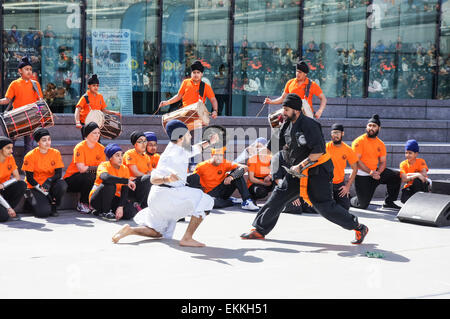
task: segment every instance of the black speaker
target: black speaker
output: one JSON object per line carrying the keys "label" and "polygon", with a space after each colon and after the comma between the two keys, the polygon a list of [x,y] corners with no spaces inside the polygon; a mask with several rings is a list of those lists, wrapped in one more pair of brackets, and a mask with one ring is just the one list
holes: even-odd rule
{"label": "black speaker", "polygon": [[450,195],[418,192],[409,198],[400,210],[397,217],[401,222],[407,222],[424,225],[437,227],[450,226]]}
{"label": "black speaker", "polygon": [[431,192],[433,193],[450,195],[450,180],[433,180],[432,183]]}

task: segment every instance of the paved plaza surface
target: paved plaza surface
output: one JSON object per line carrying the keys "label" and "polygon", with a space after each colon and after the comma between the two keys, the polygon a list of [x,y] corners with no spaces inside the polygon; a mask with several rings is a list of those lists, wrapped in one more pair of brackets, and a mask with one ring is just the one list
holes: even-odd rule
{"label": "paved plaza surface", "polygon": [[[198,228],[195,238],[208,246],[203,248],[179,247],[178,242],[187,227],[187,222],[178,222],[173,239],[152,239],[135,236],[126,237],[118,244],[112,244],[111,237],[126,221],[107,222],[90,215],[82,215],[74,211],[61,211],[59,217],[38,219],[26,214],[21,214],[21,220],[0,224],[0,298],[162,298],[166,299],[267,298],[390,298],[450,298],[450,227],[437,228],[399,222],[396,218],[397,211],[381,210],[381,201],[377,201],[366,210],[351,209],[370,230],[363,245],[353,245],[349,242],[354,238],[354,232],[345,230],[315,214],[282,214],[274,230],[263,240],[242,240],[238,235],[249,230],[256,213],[241,210],[239,206],[213,211]],[[379,252],[383,258],[368,258],[365,252]]]}

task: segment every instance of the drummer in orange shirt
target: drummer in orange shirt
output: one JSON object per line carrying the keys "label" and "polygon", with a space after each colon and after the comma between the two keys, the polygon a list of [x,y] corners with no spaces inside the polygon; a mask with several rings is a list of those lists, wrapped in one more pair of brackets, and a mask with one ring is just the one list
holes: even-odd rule
{"label": "drummer in orange shirt", "polygon": [[134,147],[125,152],[123,157],[124,159],[124,163],[128,168],[131,176],[136,178],[134,181],[136,185],[136,189],[129,194],[135,201],[134,206],[139,211],[143,208],[147,207],[147,200],[152,185],[150,181],[150,174],[153,169],[151,159],[146,153],[147,139],[144,133],[139,131],[135,131],[131,133],[130,138],[131,143]]}
{"label": "drummer in orange shirt", "polygon": [[401,202],[404,203],[413,195],[417,192],[429,192],[430,182],[429,182],[427,173],[428,171],[428,167],[424,159],[418,157],[419,153],[419,146],[416,140],[407,140],[405,147],[405,160],[400,163],[400,176],[402,180],[405,184],[401,194]]}
{"label": "drummer in orange shirt", "polygon": [[[76,106],[75,113],[75,122],[77,128],[82,129],[85,124],[85,120],[87,116],[91,110],[100,110],[105,113],[118,116],[121,116],[120,112],[115,111],[107,110],[107,106],[102,95],[98,92],[99,88],[99,81],[97,75],[93,74],[88,80],[88,89],[86,93],[81,97]],[[82,136],[83,140],[85,137],[81,129]]]}
{"label": "drummer in orange shirt", "polygon": [[[18,66],[18,71],[21,77],[10,83],[4,98],[0,100],[0,105],[4,105],[12,103],[13,109],[19,108],[29,104],[34,103],[43,97],[42,91],[39,82],[33,80],[33,73],[32,66],[28,58],[24,56]],[[24,154],[26,154],[36,146],[31,135],[29,136],[24,136]]]}
{"label": "drummer in orange shirt", "polygon": [[182,83],[177,95],[166,101],[161,101],[159,106],[160,108],[177,102],[182,100],[183,104],[183,107],[193,104],[201,100],[204,104],[207,97],[211,102],[213,111],[211,115],[213,119],[217,118],[218,112],[218,105],[217,100],[211,87],[209,84],[203,82],[204,84],[204,92],[202,96],[200,96],[200,85],[202,81],[203,71],[204,73],[204,67],[201,62],[197,60],[191,66],[191,78],[185,79]]}
{"label": "drummer in orange shirt", "polygon": [[[326,144],[326,151],[331,157],[334,167],[333,176],[333,196],[336,202],[346,209],[350,209],[350,188],[354,181],[357,173],[358,168],[357,164],[358,160],[354,152],[351,147],[342,141],[344,134],[344,128],[342,124],[334,123],[331,128],[331,141]],[[352,172],[349,177],[347,183],[345,183],[345,170],[347,163],[351,166]]]}
{"label": "drummer in orange shirt", "polygon": [[383,207],[384,208],[401,209],[395,202],[399,194],[401,182],[399,172],[386,167],[387,157],[386,147],[383,141],[376,136],[380,133],[381,125],[379,117],[376,113],[368,122],[366,126],[366,133],[353,140],[352,147],[358,159],[358,171],[355,180],[355,186],[356,196],[351,199],[351,206],[356,208],[365,209],[368,207],[376,189],[381,184],[386,184],[387,190]]}
{"label": "drummer in orange shirt", "polygon": [[[319,85],[309,79],[307,76],[309,69],[308,65],[303,61],[299,61],[296,66],[296,77],[289,80],[286,84],[282,95],[278,98],[273,100],[269,98],[264,99],[264,104],[282,104],[286,97],[290,93],[295,93],[303,99],[307,100],[313,114],[316,119],[319,119],[326,107],[327,100]],[[313,96],[316,95],[320,101],[320,106],[318,110],[314,113],[313,104]],[[306,95],[306,89],[310,83],[310,88],[308,97]]]}

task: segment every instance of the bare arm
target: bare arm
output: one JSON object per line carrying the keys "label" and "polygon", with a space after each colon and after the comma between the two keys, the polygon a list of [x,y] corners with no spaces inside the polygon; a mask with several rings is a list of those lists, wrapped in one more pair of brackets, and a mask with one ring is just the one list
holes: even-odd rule
{"label": "bare arm", "polygon": [[10,103],[11,101],[10,99],[5,97],[6,98],[0,99],[0,105],[5,105]]}
{"label": "bare arm", "polygon": [[320,105],[319,109],[315,112],[315,116],[318,120],[320,118],[322,114],[326,107],[327,101],[327,99],[323,93],[318,96],[318,97],[320,100]]}
{"label": "bare arm", "polygon": [[132,173],[135,177],[139,177],[145,175],[144,173],[140,172],[138,168],[137,169],[137,165],[130,165],[129,168]]}
{"label": "bare arm", "polygon": [[82,126],[80,120],[80,108],[78,107],[75,108],[75,112],[74,114],[76,126],[77,128],[81,128]]}
{"label": "bare arm", "polygon": [[284,92],[283,92],[282,96],[279,97],[279,98],[272,100],[268,98],[267,97],[264,101],[264,104],[280,104],[284,101],[285,97],[289,94]]}
{"label": "bare arm", "polygon": [[[168,100],[164,101],[161,101],[159,107],[161,107],[175,103],[181,100],[183,96],[184,95],[179,94],[176,94],[176,95]],[[217,108],[217,105],[216,106]]]}

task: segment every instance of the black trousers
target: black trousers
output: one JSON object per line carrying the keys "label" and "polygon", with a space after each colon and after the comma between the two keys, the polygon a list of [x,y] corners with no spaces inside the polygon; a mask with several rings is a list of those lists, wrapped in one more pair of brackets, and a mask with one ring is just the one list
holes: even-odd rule
{"label": "black trousers", "polygon": [[55,181],[50,188],[48,196],[33,188],[31,190],[31,194],[27,201],[32,213],[35,217],[42,218],[49,217],[52,211],[52,202],[54,202],[57,207],[61,202],[61,200],[67,189],[67,184],[64,180],[60,179]]}
{"label": "black trousers", "polygon": [[68,186],[67,191],[75,193],[80,193],[80,202],[87,204],[89,204],[89,194],[94,184],[96,177],[96,173],[76,173],[71,176],[65,179]]}
{"label": "black trousers", "polygon": [[351,199],[351,206],[362,209],[366,209],[369,205],[375,191],[379,184],[383,184],[387,185],[387,189],[385,199],[385,203],[392,203],[397,200],[399,194],[401,183],[401,179],[398,171],[396,171],[389,169],[385,169],[381,174],[379,180],[375,180],[370,176],[361,176],[357,175],[355,179],[355,186],[356,196]]}
{"label": "black trousers", "polygon": [[[24,195],[27,185],[24,181],[17,181],[12,184],[10,184],[6,189],[0,190],[0,194],[9,204],[13,209],[17,206]],[[0,205],[0,222],[4,222],[9,219],[9,215],[6,208]]]}
{"label": "black trousers", "polygon": [[134,199],[143,208],[147,207],[147,201],[149,194],[152,185],[150,181],[150,174],[148,175],[144,175],[135,179],[136,188],[135,191],[129,191],[130,195],[130,197]]}
{"label": "black trousers", "polygon": [[[234,180],[228,185],[226,185],[222,182],[207,194],[214,198],[214,208],[223,208],[233,206],[233,202],[229,198],[237,188],[243,200],[244,201],[251,198],[249,191],[247,187],[246,182],[243,176]],[[192,174],[187,177],[187,182],[190,187],[198,188],[202,189],[200,182],[200,176],[197,174]]]}
{"label": "black trousers", "polygon": [[419,192],[428,192],[429,190],[429,183],[427,182],[422,182],[419,178],[415,178],[413,182],[413,184],[408,187],[402,189],[401,196],[401,202],[404,203],[412,196],[416,193]]}
{"label": "black trousers", "polygon": [[[330,221],[348,230],[354,229],[359,225],[357,217],[349,213],[350,212],[338,204],[333,198],[332,188],[333,168],[331,160],[323,164],[310,169],[308,173],[308,182],[307,193],[315,211]],[[276,186],[265,205],[258,212],[253,224],[257,231],[264,235],[268,234],[275,226],[280,215],[286,205],[294,200],[298,197],[300,191],[299,180],[288,174],[284,178],[281,187]]]}
{"label": "black trousers", "polygon": [[339,194],[340,192],[340,188],[343,186],[345,186],[345,182],[340,182],[342,183],[334,184],[333,185],[333,197],[336,202],[341,206],[347,210],[349,210],[350,206],[350,197],[348,196],[341,197]]}
{"label": "black trousers", "polygon": [[123,220],[130,220],[136,215],[137,211],[134,207],[132,203],[128,200],[129,190],[128,185],[123,185],[121,192],[121,196],[119,197],[115,195],[116,191],[116,184],[101,184],[93,193],[90,201],[90,205],[99,213],[106,213],[110,211],[110,210],[114,213],[119,206],[123,205]]}
{"label": "black trousers", "polygon": [[248,189],[251,197],[253,201],[264,198],[274,189],[275,184],[273,183],[269,186],[258,184],[253,183]]}

